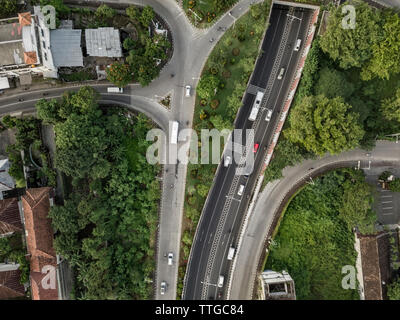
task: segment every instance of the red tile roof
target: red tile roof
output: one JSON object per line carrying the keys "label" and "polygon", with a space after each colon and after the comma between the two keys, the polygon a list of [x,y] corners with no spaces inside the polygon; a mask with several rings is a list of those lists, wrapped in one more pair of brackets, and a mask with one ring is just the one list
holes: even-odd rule
{"label": "red tile roof", "polygon": [[22,198],[25,220],[26,236],[28,252],[31,256],[30,260],[32,300],[58,300],[57,284],[55,282],[55,289],[50,289],[44,288],[41,281],[46,277],[46,273],[42,273],[44,266],[53,266],[55,269],[57,265],[56,254],[53,245],[53,231],[51,225],[51,221],[48,217],[50,206],[50,196],[51,188],[46,187],[42,188],[27,189],[25,194]]}
{"label": "red tile roof", "polygon": [[37,62],[37,56],[35,51],[31,51],[27,52],[24,52],[24,58],[25,64],[36,64]]}
{"label": "red tile roof", "polygon": [[25,296],[25,292],[24,287],[20,282],[21,272],[20,270],[13,270],[11,271],[0,271],[0,300],[4,299],[8,299]]}
{"label": "red tile roof", "polygon": [[10,199],[0,200],[0,234],[5,234],[11,232],[21,232],[23,228],[21,221],[18,204],[18,199],[14,198]]}
{"label": "red tile roof", "polygon": [[385,296],[385,287],[382,283],[387,283],[390,277],[389,258],[389,249],[388,234],[377,234],[379,235],[359,236],[360,241],[360,245],[362,268],[365,300],[383,300]]}
{"label": "red tile roof", "polygon": [[29,12],[23,12],[25,13],[20,13],[18,14],[19,22],[21,26],[27,26],[31,25],[32,20],[31,13]]}

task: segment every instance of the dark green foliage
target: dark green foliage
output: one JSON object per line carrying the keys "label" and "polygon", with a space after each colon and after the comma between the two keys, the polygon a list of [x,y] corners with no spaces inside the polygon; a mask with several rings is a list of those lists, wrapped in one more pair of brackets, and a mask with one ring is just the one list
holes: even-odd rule
{"label": "dark green foliage", "polygon": [[391,300],[400,300],[400,278],[397,279],[397,280],[388,285],[387,295],[390,301]]}
{"label": "dark green foliage", "polygon": [[400,192],[400,178],[395,178],[393,181],[389,182],[389,189],[394,192]]}
{"label": "dark green foliage", "polygon": [[[150,143],[145,140],[146,133],[153,125],[143,116],[134,116],[131,122],[120,109],[113,108],[101,109],[96,102],[96,93],[84,89],[74,94],[67,94],[59,104],[60,109],[73,111],[67,116],[63,115],[62,119],[55,125],[57,150],[56,157],[58,168],[73,179],[74,190],[70,198],[65,201],[64,206],[57,206],[52,209],[50,215],[53,220],[53,226],[57,233],[54,245],[58,253],[66,257],[78,273],[76,294],[80,299],[149,299],[151,292],[148,283],[154,269],[154,252],[151,245],[156,230],[158,202],[160,196],[159,183],[155,178],[160,168],[147,164],[145,153]],[[82,98],[86,100],[86,107],[77,108],[77,104],[83,104]]]}
{"label": "dark green foliage", "polygon": [[345,76],[342,72],[325,67],[320,70],[319,74],[319,78],[316,84],[315,91],[316,95],[322,94],[329,98],[333,98],[339,96],[343,97],[345,99],[349,98],[352,94],[354,90],[354,86],[352,83],[348,82]]}
{"label": "dark green foliage", "polygon": [[143,26],[146,27],[150,26],[152,19],[154,19],[155,15],[155,13],[152,7],[148,5],[142,9],[142,11],[141,15],[139,19]]}
{"label": "dark green foliage", "polygon": [[354,236],[348,229],[345,223],[338,214],[344,194],[343,183],[352,178],[354,172],[350,170],[337,170],[315,180],[315,185],[307,185],[290,203],[286,211],[275,240],[276,245],[272,245],[265,268],[278,271],[287,270],[295,282],[297,300],[314,300],[332,299],[349,300],[358,299],[358,290],[344,290],[341,285],[343,275],[341,271],[344,265],[355,265],[356,255],[353,244]]}
{"label": "dark green foliage", "polygon": [[17,13],[18,9],[18,4],[17,0],[0,0],[0,17],[1,19],[6,18],[15,17]]}

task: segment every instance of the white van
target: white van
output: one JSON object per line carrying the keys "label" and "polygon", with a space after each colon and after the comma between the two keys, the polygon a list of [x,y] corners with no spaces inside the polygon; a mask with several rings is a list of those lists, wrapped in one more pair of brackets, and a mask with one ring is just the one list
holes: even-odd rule
{"label": "white van", "polygon": [[220,275],[218,280],[218,284],[217,284],[219,288],[222,288],[224,283],[224,276]]}
{"label": "white van", "polygon": [[285,68],[281,68],[280,70],[280,74],[279,72],[277,79],[280,80],[282,79],[285,71]]}
{"label": "white van", "polygon": [[186,97],[190,97],[191,87],[190,85],[186,85],[185,88],[185,95]]}
{"label": "white van", "polygon": [[224,162],[224,167],[227,167],[231,162],[231,156],[226,156]]}
{"label": "white van", "polygon": [[235,248],[234,247],[230,247],[228,254],[228,255],[227,259],[230,260],[232,260],[234,256],[235,252]]}
{"label": "white van", "polygon": [[294,50],[295,51],[299,51],[299,50],[301,43],[301,39],[297,39],[296,44]]}
{"label": "white van", "polygon": [[270,121],[272,114],[272,110],[268,109],[267,111],[267,115],[266,116],[265,121]]}
{"label": "white van", "polygon": [[172,265],[173,263],[173,253],[171,252],[169,252],[168,257],[168,265]]}
{"label": "white van", "polygon": [[123,88],[113,87],[108,87],[107,90],[108,93],[123,93]]}
{"label": "white van", "polygon": [[238,194],[240,197],[243,193],[243,191],[245,187],[245,185],[241,184],[243,185],[240,185],[237,195]]}

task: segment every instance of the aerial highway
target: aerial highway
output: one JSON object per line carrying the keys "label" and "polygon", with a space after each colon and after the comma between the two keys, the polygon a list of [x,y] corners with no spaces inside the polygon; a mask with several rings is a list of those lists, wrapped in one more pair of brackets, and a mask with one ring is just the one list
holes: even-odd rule
{"label": "aerial highway", "polygon": [[[220,163],[201,216],[192,247],[184,285],[184,299],[225,299],[231,261],[227,259],[229,248],[237,245],[239,230],[248,205],[265,158],[267,147],[270,143],[279,118],[280,112],[287,96],[292,79],[295,74],[301,51],[294,50],[299,38],[304,44],[313,10],[274,4],[269,21],[269,26],[262,44],[262,53],[258,59],[240,110],[235,123],[235,129],[254,129],[254,147],[246,141],[233,141],[242,144],[248,144],[249,152],[254,152],[255,160],[254,170],[248,177],[234,174],[238,165],[234,162],[227,167]],[[260,110],[254,122],[249,117],[257,92],[264,92]],[[268,110],[273,110],[270,121],[265,120]],[[221,285],[221,276],[225,279]],[[244,186],[241,196],[239,191]]]}

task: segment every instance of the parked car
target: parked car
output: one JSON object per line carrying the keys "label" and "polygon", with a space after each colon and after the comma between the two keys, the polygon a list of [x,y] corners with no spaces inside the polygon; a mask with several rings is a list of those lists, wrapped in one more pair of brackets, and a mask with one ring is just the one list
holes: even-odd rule
{"label": "parked car", "polygon": [[123,88],[113,87],[108,87],[107,90],[108,93],[123,93]]}

